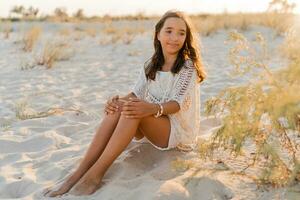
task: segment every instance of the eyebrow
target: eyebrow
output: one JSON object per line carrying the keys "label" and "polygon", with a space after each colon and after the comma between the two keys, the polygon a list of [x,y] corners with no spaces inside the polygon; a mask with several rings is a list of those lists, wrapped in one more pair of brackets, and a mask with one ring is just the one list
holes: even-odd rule
{"label": "eyebrow", "polygon": [[[173,29],[173,27],[166,27],[166,29]],[[184,29],[180,29],[179,31],[186,32]]]}

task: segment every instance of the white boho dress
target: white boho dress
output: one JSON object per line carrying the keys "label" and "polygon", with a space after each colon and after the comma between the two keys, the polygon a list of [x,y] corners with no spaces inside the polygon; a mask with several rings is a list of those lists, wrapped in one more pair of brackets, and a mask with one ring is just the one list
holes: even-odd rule
{"label": "white boho dress", "polygon": [[170,121],[171,129],[168,147],[166,148],[157,147],[146,138],[145,137],[139,140],[133,139],[134,142],[148,143],[148,142],[158,149],[163,150],[168,150],[176,147],[179,148],[186,149],[186,147],[191,147],[193,148],[196,143],[197,135],[199,134],[200,122],[200,96],[199,85],[197,82],[197,72],[191,59],[185,61],[184,65],[178,73],[173,75],[171,71],[166,72],[162,71],[158,71],[156,75],[155,81],[146,79],[145,70],[146,65],[141,68],[138,79],[132,89],[132,92],[139,98],[152,103],[164,103],[172,100],[177,101],[180,106],[180,110],[175,113],[167,115]]}

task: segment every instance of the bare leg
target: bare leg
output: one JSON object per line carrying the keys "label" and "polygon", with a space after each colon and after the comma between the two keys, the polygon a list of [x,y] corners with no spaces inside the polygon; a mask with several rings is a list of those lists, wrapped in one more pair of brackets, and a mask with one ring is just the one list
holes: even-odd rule
{"label": "bare leg", "polygon": [[53,191],[50,190],[46,191],[45,196],[48,192],[50,197],[53,197],[67,193],[88,170],[97,160],[104,150],[120,118],[120,112],[114,112],[116,113],[105,115],[105,116],[100,125],[94,137],[92,142],[89,147],[84,157],[79,166],[66,180],[57,190]]}
{"label": "bare leg", "polygon": [[136,132],[141,119],[129,119],[125,118],[122,114],[112,136],[111,137],[105,149],[102,154],[97,161],[85,174],[80,180],[76,186],[72,189],[71,193],[75,195],[86,195],[94,193],[99,187],[101,183],[102,178],[107,170],[113,162],[122,152],[128,145],[134,136]]}

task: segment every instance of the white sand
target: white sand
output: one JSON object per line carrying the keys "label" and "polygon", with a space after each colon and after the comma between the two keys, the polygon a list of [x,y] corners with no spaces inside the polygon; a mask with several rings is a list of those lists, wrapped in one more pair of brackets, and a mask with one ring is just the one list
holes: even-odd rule
{"label": "white sand", "polygon": [[[41,45],[53,33],[65,25],[59,25],[43,24],[43,37],[39,44],[32,53],[24,53],[19,43],[15,44],[22,36],[21,32],[31,24],[17,24],[13,25],[16,30],[7,41],[1,38],[0,49],[0,185],[0,199],[46,199],[42,195],[43,189],[63,180],[77,166],[91,141],[95,130],[103,116],[102,112],[104,104],[109,96],[116,94],[124,95],[128,93],[134,82],[139,69],[143,63],[152,54],[152,46],[151,33],[147,32],[136,37],[132,44],[128,45],[120,43],[104,45],[98,43],[104,37],[98,34],[95,38],[86,36],[77,41],[72,41],[72,35],[68,37],[72,44],[75,54],[70,60],[55,63],[53,69],[47,70],[41,66],[24,71],[20,70],[21,63],[32,61],[34,55],[38,53]],[[250,199],[298,198],[297,188],[288,192],[284,189],[272,189],[268,191],[257,190],[253,180],[246,176],[234,175],[223,166],[215,161],[206,161],[199,159],[195,152],[186,153],[175,150],[164,152],[157,150],[149,144],[141,144],[131,143],[110,168],[104,178],[105,185],[94,194],[88,197],[76,197],[68,195],[56,199],[118,199],[122,200],[155,199]],[[226,32],[222,31],[208,38],[203,38],[203,53],[211,77],[202,85],[201,94],[202,102],[213,95],[226,86],[233,84],[226,76],[226,71],[230,68],[227,59],[228,47],[224,46],[223,42],[226,38]],[[55,107],[78,110],[82,112],[66,111],[61,114],[40,118],[21,120],[16,117],[16,110],[29,114],[45,111]],[[202,118],[200,137],[207,138],[221,124],[217,119]],[[187,170],[173,170],[171,163],[178,158],[192,160],[202,169],[195,173],[195,167]],[[278,37],[273,38],[274,33],[267,29],[259,28],[246,33],[250,35],[259,29],[272,40],[272,50],[278,45],[282,38]],[[274,57],[273,64],[278,61]],[[236,163],[232,165],[239,165],[237,160]]]}

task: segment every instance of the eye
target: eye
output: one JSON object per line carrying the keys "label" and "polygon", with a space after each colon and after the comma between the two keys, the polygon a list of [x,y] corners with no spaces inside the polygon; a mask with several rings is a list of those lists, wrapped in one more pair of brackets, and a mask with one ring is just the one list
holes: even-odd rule
{"label": "eye", "polygon": [[186,35],[186,32],[181,31],[180,30],[179,35],[182,36]]}
{"label": "eye", "polygon": [[167,30],[166,33],[171,33],[173,31]]}

